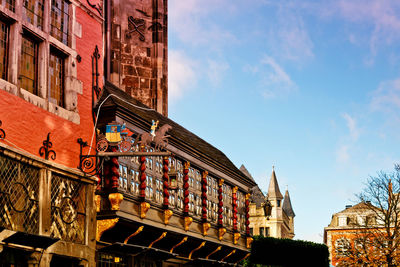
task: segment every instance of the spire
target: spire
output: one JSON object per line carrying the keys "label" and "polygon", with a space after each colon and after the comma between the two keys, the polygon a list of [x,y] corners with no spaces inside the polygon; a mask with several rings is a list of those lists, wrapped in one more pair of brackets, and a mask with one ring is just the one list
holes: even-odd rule
{"label": "spire", "polygon": [[284,212],[290,217],[295,217],[295,214],[292,207],[290,198],[288,190],[286,189],[285,195],[282,208],[283,208]]}
{"label": "spire", "polygon": [[283,197],[279,189],[279,186],[276,177],[275,173],[274,166],[273,167],[272,173],[271,175],[269,187],[268,192],[268,197],[271,198],[282,199]]}

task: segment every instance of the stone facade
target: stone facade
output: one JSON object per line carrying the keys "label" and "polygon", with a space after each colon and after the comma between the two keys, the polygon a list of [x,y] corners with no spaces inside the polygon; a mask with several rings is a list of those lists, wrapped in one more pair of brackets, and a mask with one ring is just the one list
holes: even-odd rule
{"label": "stone facade", "polygon": [[167,33],[167,0],[116,0],[114,1],[109,1],[109,10],[110,19],[107,26],[109,31],[110,37],[107,50],[110,64],[109,62],[107,73],[107,79],[144,104],[156,110],[167,117],[168,111],[168,96],[167,63],[168,42]]}
{"label": "stone facade", "polygon": [[[281,195],[274,169],[271,176],[267,197],[266,195],[265,197],[257,185],[257,187],[253,189],[252,198],[250,205],[250,227],[253,235],[257,235],[268,236],[278,238],[286,238],[293,239],[295,235],[294,232],[294,219],[295,215],[293,211],[288,190],[285,193],[285,198]],[[268,216],[266,215],[265,202],[267,198],[271,206],[271,214]],[[241,170],[248,174],[247,170],[242,166]]]}

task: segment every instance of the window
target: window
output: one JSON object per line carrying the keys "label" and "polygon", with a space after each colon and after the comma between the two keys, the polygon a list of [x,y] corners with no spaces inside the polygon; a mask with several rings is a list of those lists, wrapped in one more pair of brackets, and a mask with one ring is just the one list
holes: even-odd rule
{"label": "window", "polygon": [[37,71],[38,61],[37,63],[38,55],[38,44],[32,39],[26,36],[22,36],[21,62],[20,67],[20,86],[24,89],[34,94],[38,95],[37,88]]}
{"label": "window", "polygon": [[251,237],[253,234],[253,228],[249,228],[250,232]]}
{"label": "window", "polygon": [[49,92],[48,97],[50,102],[60,106],[64,106],[64,57],[57,53],[51,50],[49,60]]}
{"label": "window", "polygon": [[43,0],[24,0],[24,4],[23,13],[24,19],[26,20],[33,25],[41,29],[43,29],[43,17],[44,9]]}
{"label": "window", "polygon": [[341,239],[336,240],[335,245],[335,249],[337,256],[346,256],[347,253],[351,247],[350,241],[348,239],[344,238],[339,238]]}
{"label": "window", "polygon": [[0,78],[5,79],[7,79],[7,70],[8,52],[8,35],[9,29],[8,25],[0,21]]}
{"label": "window", "polygon": [[8,9],[13,12],[15,12],[15,0],[2,0],[4,1],[0,1],[1,5],[6,7]]}
{"label": "window", "polygon": [[265,235],[266,237],[270,236],[270,229],[271,228],[267,227],[265,229]]}
{"label": "window", "polygon": [[280,207],[281,200],[277,200],[277,207]]}
{"label": "window", "polygon": [[50,34],[57,39],[63,43],[67,45],[68,45],[68,37],[69,31],[68,33],[69,15],[69,5],[67,1],[63,0],[52,0],[51,13],[51,23]]}
{"label": "window", "polygon": [[60,106],[64,106],[64,59],[65,58],[54,52],[50,52],[49,63],[49,100],[50,102]]}
{"label": "window", "polygon": [[347,226],[347,217],[345,216],[340,217],[338,218],[338,222],[339,226]]}
{"label": "window", "polygon": [[264,236],[265,233],[264,232],[265,228],[264,227],[260,227],[259,230],[259,234],[262,236]]}

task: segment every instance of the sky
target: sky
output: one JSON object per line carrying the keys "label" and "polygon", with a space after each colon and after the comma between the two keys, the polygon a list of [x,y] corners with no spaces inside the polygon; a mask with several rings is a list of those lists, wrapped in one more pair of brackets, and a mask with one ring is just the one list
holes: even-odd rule
{"label": "sky", "polygon": [[330,222],[332,214],[343,210],[347,204],[357,204],[355,194],[362,191],[368,178],[380,171],[392,171],[394,164],[399,162],[400,130],[400,2],[384,0],[316,0],[280,1],[272,0],[168,0],[168,32],[169,117],[224,152],[238,168],[243,163],[263,191],[267,190],[272,169],[274,165],[282,195],[288,187],[295,214],[295,239],[323,242],[323,230]]}

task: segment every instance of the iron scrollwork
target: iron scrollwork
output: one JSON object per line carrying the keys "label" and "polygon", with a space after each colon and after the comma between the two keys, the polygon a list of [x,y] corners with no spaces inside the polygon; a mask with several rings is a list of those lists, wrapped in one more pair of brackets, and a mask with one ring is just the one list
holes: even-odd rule
{"label": "iron scrollwork", "polygon": [[88,147],[89,147],[88,143],[79,138],[77,141],[80,145],[80,159],[78,169],[79,169],[83,172],[89,175],[98,175],[102,172],[100,168],[101,164],[99,164],[99,158],[95,155],[87,154],[83,154],[83,148]]}
{"label": "iron scrollwork", "polygon": [[[0,128],[0,135],[0,139],[5,139],[6,135],[5,131],[4,130]],[[0,122],[0,126],[1,128],[2,123],[1,119]]]}
{"label": "iron scrollwork", "polygon": [[92,8],[96,10],[99,14],[100,16],[104,16],[102,14],[102,8],[100,4],[98,2],[96,6],[96,4],[92,4],[89,0],[87,0],[88,5]]}
{"label": "iron scrollwork", "polygon": [[51,141],[50,140],[50,131],[47,136],[47,139],[43,141],[43,145],[39,150],[39,154],[40,156],[44,156],[45,159],[48,160],[50,155],[50,158],[53,160],[57,159],[56,158],[56,153],[54,150],[50,150],[50,147],[51,149],[53,145]]}

